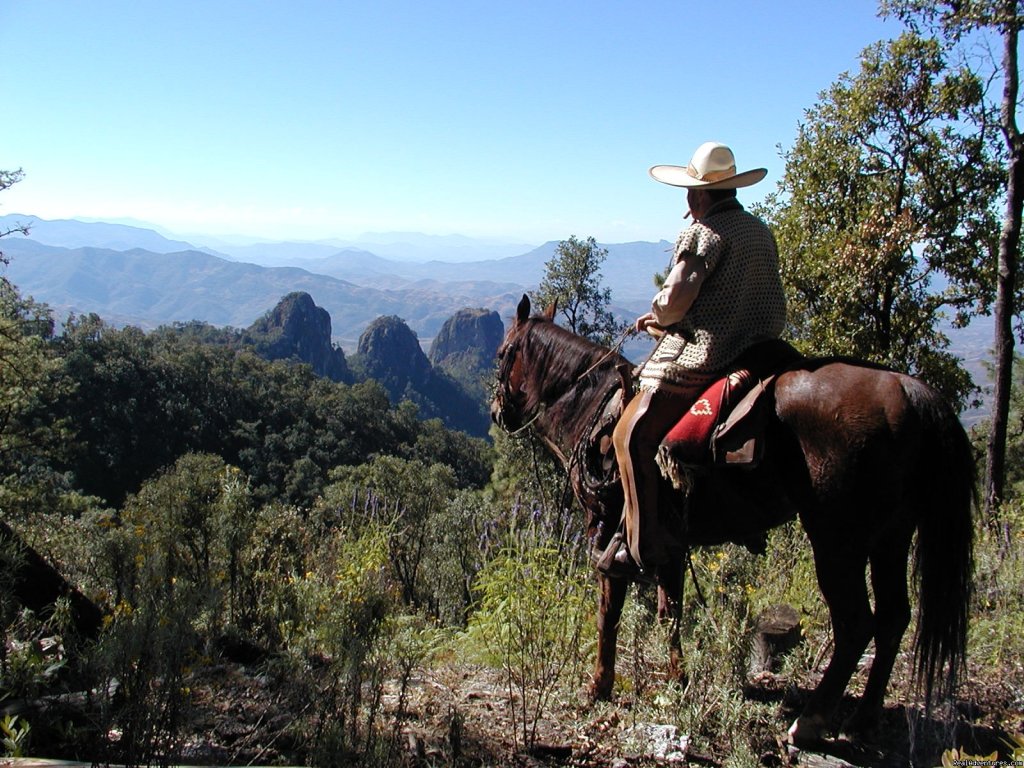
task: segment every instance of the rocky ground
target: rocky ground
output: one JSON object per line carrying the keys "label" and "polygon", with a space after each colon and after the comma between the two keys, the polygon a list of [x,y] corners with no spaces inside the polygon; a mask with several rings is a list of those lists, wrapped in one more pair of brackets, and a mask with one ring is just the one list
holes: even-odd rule
{"label": "rocky ground", "polygon": [[[718,766],[750,765],[777,766],[804,765],[834,768],[850,764],[877,767],[918,765],[936,768],[951,745],[966,748],[968,754],[986,756],[999,749],[1007,757],[1005,738],[1024,731],[1024,692],[1010,682],[969,680],[963,685],[964,703],[925,722],[917,708],[889,700],[878,743],[867,748],[834,741],[812,751],[796,751],[784,744],[784,734],[815,680],[792,683],[767,671],[754,676],[743,691],[743,702],[767,704],[774,724],[757,749],[757,757],[738,762],[711,740],[692,740],[670,723],[649,721],[626,684],[613,701],[591,704],[581,693],[551,699],[534,732],[524,738],[521,723],[514,723],[508,693],[497,670],[450,660],[413,671],[404,696],[396,684],[386,686],[378,722],[395,723],[395,712],[403,713],[377,762],[383,765],[434,766],[570,765],[585,768],[667,765]],[[310,733],[297,725],[316,703],[297,699],[294,683],[267,661],[244,663],[223,660],[195,669],[186,681],[189,705],[183,715],[182,763],[197,765],[301,765],[310,762]],[[63,742],[60,730],[44,730],[47,711],[54,722],[88,722],[88,712],[62,696],[64,710],[58,712],[53,701],[28,703],[20,710],[24,718],[35,726],[29,754],[38,757],[97,760],[87,747]],[[865,677],[863,668],[853,682],[854,695]],[[851,707],[857,700],[851,696],[844,706]],[[893,689],[906,690],[898,679]]]}
{"label": "rocky ground", "polygon": [[[613,702],[591,705],[582,697],[552,702],[548,716],[539,720],[532,748],[526,750],[511,717],[507,693],[496,670],[460,665],[421,670],[410,679],[404,718],[390,753],[390,764],[487,766],[494,765],[569,765],[589,768],[666,765],[728,766],[730,757],[711,748],[697,749],[671,724],[638,721],[628,694]],[[784,744],[781,737],[806,692],[772,676],[763,676],[745,691],[747,699],[777,702],[780,739],[762,745],[758,762],[765,766],[804,765],[827,766],[906,766],[912,739],[921,765],[939,766],[942,750],[952,744],[970,747],[971,754],[986,755],[1003,746],[1000,740],[1010,733],[1024,731],[1022,692],[1001,685],[971,686],[974,695],[953,716],[921,723],[902,705],[888,705],[879,743],[867,749],[835,741],[816,751],[796,751]],[[285,695],[259,671],[232,663],[210,668],[193,688],[194,711],[183,756],[187,762],[226,765],[292,764],[301,745],[296,743],[292,716],[285,708]],[[382,701],[386,711],[398,709],[398,691],[391,689]]]}

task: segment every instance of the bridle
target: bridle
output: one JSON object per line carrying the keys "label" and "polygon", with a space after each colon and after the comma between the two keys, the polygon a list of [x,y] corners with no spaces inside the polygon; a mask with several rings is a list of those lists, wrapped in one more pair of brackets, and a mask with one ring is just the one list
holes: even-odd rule
{"label": "bridle", "polygon": [[[498,365],[495,384],[495,400],[500,414],[504,415],[506,403],[516,404],[516,395],[525,392],[525,377],[523,377],[518,387],[514,389],[512,380],[521,345],[524,340],[524,334],[518,334],[514,340],[500,349],[498,355]],[[536,414],[524,425],[508,433],[513,436],[519,434],[534,423],[540,414],[540,409]]]}
{"label": "bridle", "polygon": [[[519,352],[527,337],[526,332],[520,332],[508,345],[504,345],[499,351],[495,397],[499,410],[503,414],[506,401],[515,403],[516,391],[512,384],[512,379]],[[575,379],[577,383],[587,377],[611,357],[619,352],[626,339],[637,331],[630,324],[611,347],[597,360]],[[526,423],[514,430],[509,430],[510,436],[517,436],[531,426],[543,412],[543,407],[538,407],[537,411]],[[525,391],[525,376],[518,386],[518,394]]]}
{"label": "bridle", "polygon": [[[611,410],[618,388],[608,388],[591,414],[584,417],[582,438],[570,447],[555,445],[551,436],[545,437],[534,428],[537,421],[548,412],[543,404],[537,404],[534,414],[513,430],[504,423],[506,405],[520,418],[525,417],[530,398],[525,386],[531,377],[525,376],[524,346],[530,342],[529,328],[522,328],[498,348],[494,408],[497,423],[513,438],[523,436],[528,440],[539,492],[547,505],[545,483],[540,479],[539,444],[545,444],[561,460],[564,470],[561,489],[557,497],[562,505],[572,493],[600,501],[600,512],[591,519],[589,536],[602,537],[601,531],[613,532],[621,507],[621,500],[613,510],[607,500],[615,497],[615,489],[620,487],[618,470],[605,474],[590,462],[599,427],[610,435],[610,427],[618,418],[620,410]],[[571,387],[591,376],[614,356],[634,329],[630,326],[611,348],[597,358],[581,373],[575,375]],[[625,394],[630,385],[624,375],[621,405],[629,401]]]}

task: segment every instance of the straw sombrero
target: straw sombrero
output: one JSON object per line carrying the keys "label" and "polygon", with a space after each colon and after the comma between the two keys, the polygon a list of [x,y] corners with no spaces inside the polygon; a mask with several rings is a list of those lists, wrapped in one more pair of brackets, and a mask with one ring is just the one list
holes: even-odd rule
{"label": "straw sombrero", "polygon": [[755,184],[763,179],[767,173],[767,168],[758,168],[737,174],[734,154],[728,146],[715,142],[706,142],[696,149],[688,166],[657,165],[650,168],[649,173],[657,181],[677,187],[715,189],[741,188]]}

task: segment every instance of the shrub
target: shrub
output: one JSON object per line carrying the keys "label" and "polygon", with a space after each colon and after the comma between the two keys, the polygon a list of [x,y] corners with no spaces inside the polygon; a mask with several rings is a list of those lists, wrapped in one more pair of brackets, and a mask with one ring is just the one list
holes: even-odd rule
{"label": "shrub", "polygon": [[[1000,679],[1013,690],[1024,690],[1024,623],[1024,499],[1007,503],[1001,510],[999,517],[1005,527],[1001,531],[989,526],[979,527],[975,547],[975,590],[969,638],[970,661],[982,677]],[[1008,531],[1016,546],[1006,547],[1004,535]]]}
{"label": "shrub", "polygon": [[538,512],[525,526],[511,529],[505,544],[480,572],[475,588],[481,600],[469,623],[467,638],[487,662],[502,670],[514,729],[513,738],[527,748],[533,746],[537,733],[537,725],[560,685],[578,684],[583,662],[588,652],[595,600],[589,566],[579,546],[567,546],[564,540],[552,536]]}
{"label": "shrub", "polygon": [[194,593],[186,587],[173,590],[140,590],[142,597],[136,605],[123,600],[118,604],[92,655],[96,677],[99,681],[100,732],[113,737],[105,743],[106,758],[130,765],[150,764],[153,760],[168,766],[179,756],[180,730],[184,723],[191,692],[185,684],[190,665],[197,660],[197,642],[190,625],[196,602]]}
{"label": "shrub", "polygon": [[427,465],[419,461],[381,456],[360,467],[341,467],[331,473],[332,481],[312,514],[325,528],[340,525],[358,533],[368,526],[386,526],[389,530],[389,559],[393,579],[400,585],[403,603],[418,612],[425,612],[446,625],[464,626],[473,599],[471,585],[483,562],[484,552],[489,545],[485,535],[492,517],[491,508],[479,491],[456,489],[456,473],[444,463]]}
{"label": "shrub", "polygon": [[464,627],[469,619],[474,601],[473,585],[486,560],[492,543],[491,538],[493,509],[477,491],[458,491],[429,521],[431,534],[424,557],[422,580],[424,608],[444,626]]}
{"label": "shrub", "polygon": [[241,518],[249,508],[240,474],[215,456],[186,454],[173,467],[149,481],[127,501],[120,519],[102,516],[93,522],[104,532],[114,606],[91,659],[98,680],[104,733],[120,734],[106,745],[111,756],[129,764],[153,760],[169,761],[177,757],[179,732],[189,708],[190,692],[185,682],[193,666],[203,661],[203,639],[216,635],[237,612],[239,554],[249,530]]}
{"label": "shrub", "polygon": [[295,726],[301,731],[301,740],[309,745],[315,764],[332,765],[378,752],[387,742],[381,740],[381,697],[390,667],[390,649],[395,630],[394,611],[398,605],[397,591],[389,576],[387,528],[370,526],[357,536],[340,527],[324,538],[310,560],[309,570],[291,575],[286,589],[292,593],[289,603],[294,607],[290,618],[281,621],[286,665],[297,707],[305,714]]}

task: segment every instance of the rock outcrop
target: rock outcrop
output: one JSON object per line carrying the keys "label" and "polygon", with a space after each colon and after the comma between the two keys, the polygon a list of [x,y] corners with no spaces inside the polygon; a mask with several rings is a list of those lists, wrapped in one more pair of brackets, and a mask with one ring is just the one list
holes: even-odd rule
{"label": "rock outcrop", "polygon": [[430,351],[429,359],[434,366],[452,370],[467,370],[479,372],[488,372],[493,369],[495,354],[504,336],[504,326],[497,311],[482,309],[463,308],[446,321],[433,341]]}
{"label": "rock outcrop", "polygon": [[271,310],[243,333],[243,341],[252,345],[259,356],[269,360],[297,360],[310,365],[315,373],[337,382],[352,382],[352,377],[343,350],[333,345],[331,339],[331,318],[326,310],[316,305],[310,295],[304,292],[296,292],[287,295]]}
{"label": "rock outcrop", "polygon": [[407,384],[419,389],[427,382],[432,371],[430,363],[422,349],[415,333],[398,316],[382,316],[370,323],[359,338],[357,352],[362,363],[364,375],[382,383],[395,398]]}
{"label": "rock outcrop", "polygon": [[494,377],[495,355],[504,335],[504,326],[498,313],[490,310],[465,308],[460,310],[445,322],[432,344],[430,352],[430,361],[437,368],[442,370],[461,385],[486,410]]}
{"label": "rock outcrop", "polygon": [[365,329],[358,342],[357,354],[352,358],[352,364],[360,378],[376,379],[386,390],[392,402],[396,403],[407,399],[416,404],[422,418],[440,418],[449,428],[461,430],[476,436],[486,436],[489,424],[486,412],[472,395],[442,371],[434,368],[420,346],[416,334],[397,316],[385,316],[376,319]]}

